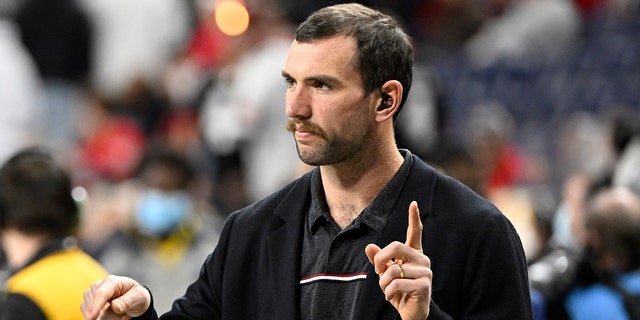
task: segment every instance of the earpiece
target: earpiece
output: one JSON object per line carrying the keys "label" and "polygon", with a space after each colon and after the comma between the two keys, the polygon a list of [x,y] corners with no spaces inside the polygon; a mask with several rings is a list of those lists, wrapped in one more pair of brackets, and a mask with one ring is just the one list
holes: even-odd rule
{"label": "earpiece", "polygon": [[392,106],[392,99],[390,95],[384,92],[383,93],[381,89],[380,91],[380,95],[381,93],[382,100],[381,104],[378,109],[381,110],[385,109],[391,106]]}
{"label": "earpiece", "polygon": [[378,108],[379,111],[386,109],[392,106],[392,101],[390,97],[383,97],[381,103]]}

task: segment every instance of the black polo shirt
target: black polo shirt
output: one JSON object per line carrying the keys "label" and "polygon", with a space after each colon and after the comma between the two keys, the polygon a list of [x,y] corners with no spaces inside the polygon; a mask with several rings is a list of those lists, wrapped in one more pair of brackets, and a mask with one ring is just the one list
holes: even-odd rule
{"label": "black polo shirt", "polygon": [[413,162],[409,150],[400,150],[404,157],[404,162],[398,171],[371,204],[363,210],[357,218],[342,231],[329,215],[319,169],[313,171],[311,179],[311,187],[312,199],[305,223],[301,264],[301,278],[300,282],[301,292],[301,319],[352,319],[358,297],[366,276],[369,262],[364,250],[367,244],[375,242],[385,227],[389,213],[397,200],[407,178]]}

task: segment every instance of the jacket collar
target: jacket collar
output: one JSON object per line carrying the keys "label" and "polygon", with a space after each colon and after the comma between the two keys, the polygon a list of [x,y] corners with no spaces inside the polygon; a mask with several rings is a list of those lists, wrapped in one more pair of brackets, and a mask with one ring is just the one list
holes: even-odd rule
{"label": "jacket collar", "polygon": [[268,240],[270,285],[274,290],[273,294],[275,306],[276,319],[299,319],[300,310],[299,306],[300,296],[299,284],[300,276],[300,259],[302,244],[302,236],[305,214],[310,202],[310,179],[311,173],[309,172],[296,181],[291,189],[281,202],[283,204],[276,207],[274,214],[280,218],[272,227]]}

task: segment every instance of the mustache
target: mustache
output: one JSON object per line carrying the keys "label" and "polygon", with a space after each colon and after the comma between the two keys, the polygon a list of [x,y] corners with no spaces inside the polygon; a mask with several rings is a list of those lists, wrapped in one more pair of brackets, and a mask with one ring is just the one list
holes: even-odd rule
{"label": "mustache", "polygon": [[307,120],[293,119],[289,119],[286,126],[286,130],[292,133],[296,132],[296,128],[299,128],[301,130],[306,131],[322,138],[325,138],[325,134],[323,130],[317,125]]}

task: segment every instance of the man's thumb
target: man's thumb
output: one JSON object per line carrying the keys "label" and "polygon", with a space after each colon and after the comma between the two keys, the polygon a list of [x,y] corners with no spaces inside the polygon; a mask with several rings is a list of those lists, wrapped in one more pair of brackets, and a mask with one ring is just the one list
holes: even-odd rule
{"label": "man's thumb", "polygon": [[370,244],[365,247],[365,252],[369,260],[372,264],[376,264],[374,262],[374,258],[377,253],[381,250],[381,248],[374,244]]}
{"label": "man's thumb", "polygon": [[126,315],[132,317],[136,317],[142,315],[149,308],[150,304],[150,295],[145,287],[140,287],[128,292],[121,296],[111,301],[111,309],[115,314],[122,315]]}

